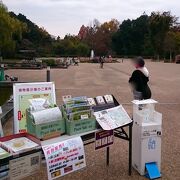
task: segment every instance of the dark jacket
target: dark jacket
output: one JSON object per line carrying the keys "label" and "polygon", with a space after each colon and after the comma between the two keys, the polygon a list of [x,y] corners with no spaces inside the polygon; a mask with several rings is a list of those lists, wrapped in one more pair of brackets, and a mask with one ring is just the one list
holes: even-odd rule
{"label": "dark jacket", "polygon": [[142,93],[142,97],[143,99],[147,99],[151,98],[151,91],[147,83],[148,83],[149,79],[149,77],[145,76],[144,73],[139,70],[135,70],[132,74],[132,75],[129,80],[129,84],[130,82],[133,86],[135,91],[141,92]]}

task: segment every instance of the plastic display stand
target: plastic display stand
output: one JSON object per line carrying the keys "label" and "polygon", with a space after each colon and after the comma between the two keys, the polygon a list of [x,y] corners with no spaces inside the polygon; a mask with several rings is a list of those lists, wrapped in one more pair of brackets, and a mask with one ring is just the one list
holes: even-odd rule
{"label": "plastic display stand", "polygon": [[156,179],[161,177],[161,175],[158,168],[157,164],[154,162],[150,163],[146,163],[145,165],[147,172],[147,174],[145,176],[150,179]]}

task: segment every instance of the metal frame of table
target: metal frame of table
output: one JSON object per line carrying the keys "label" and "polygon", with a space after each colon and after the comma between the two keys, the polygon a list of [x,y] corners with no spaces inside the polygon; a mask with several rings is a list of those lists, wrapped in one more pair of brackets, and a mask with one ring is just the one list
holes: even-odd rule
{"label": "metal frame of table", "polygon": [[[128,147],[129,145],[128,152],[129,157],[128,160],[129,163],[128,168],[128,172],[130,176],[132,173],[132,130],[133,122],[130,123],[114,130],[114,136],[121,139],[125,140],[129,142]],[[92,133],[82,136],[81,137],[84,143],[84,145],[87,145],[95,142],[95,133]],[[106,150],[106,165],[109,166],[110,154],[110,147],[107,147]],[[128,127],[129,132],[129,136],[127,133],[124,129],[124,127]],[[93,141],[88,141],[91,140]],[[89,142],[86,142],[87,141]]]}

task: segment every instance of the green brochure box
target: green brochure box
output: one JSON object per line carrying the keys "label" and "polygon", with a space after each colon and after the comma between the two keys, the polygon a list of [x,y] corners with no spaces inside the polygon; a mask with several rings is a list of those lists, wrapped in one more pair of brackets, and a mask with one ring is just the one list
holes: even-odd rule
{"label": "green brochure box", "polygon": [[88,118],[76,120],[69,120],[66,113],[64,109],[61,111],[63,112],[63,116],[65,120],[66,124],[66,133],[69,135],[74,135],[90,131],[95,130],[97,126],[96,120],[94,116],[92,114],[91,118]]}
{"label": "green brochure box", "polygon": [[[57,137],[65,133],[65,122],[64,118],[60,117],[55,120],[51,119],[48,122],[37,124],[35,120],[32,112],[28,109],[27,110],[27,129],[28,133],[32,134],[33,135],[42,140],[44,140],[52,138]],[[44,113],[44,116],[46,116],[46,113]],[[45,111],[47,110],[43,110],[41,112]]]}

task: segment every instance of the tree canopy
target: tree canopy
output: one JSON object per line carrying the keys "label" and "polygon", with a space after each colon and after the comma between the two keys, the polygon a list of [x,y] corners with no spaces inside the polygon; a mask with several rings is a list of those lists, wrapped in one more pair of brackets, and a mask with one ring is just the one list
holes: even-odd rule
{"label": "tree canopy", "polygon": [[9,14],[6,6],[1,3],[0,4],[0,52],[2,56],[8,56],[12,55],[15,51],[16,46],[16,42],[21,40],[22,38],[22,32],[26,30],[26,25],[24,24],[20,21],[15,18],[12,18]]}
{"label": "tree canopy", "polygon": [[167,58],[172,60],[174,56],[180,53],[180,26],[178,23],[178,18],[174,16],[169,12],[152,12],[150,16],[144,13],[139,17],[133,20],[129,19],[125,20],[121,23],[117,20],[113,19],[107,22],[101,23],[96,19],[95,19],[86,26],[82,25],[77,35],[72,35],[68,34],[62,39],[58,36],[57,38],[51,35],[42,27],[40,27],[27,18],[25,15],[21,14],[16,15],[15,13],[9,12],[6,6],[1,3],[0,4],[0,55],[6,58],[13,57],[18,57],[19,50],[35,50],[38,57],[39,56],[90,56],[91,49],[93,49],[96,56],[104,55],[125,56],[147,56],[157,58]]}
{"label": "tree canopy", "polygon": [[[152,12],[150,16],[144,14],[138,18],[134,20],[127,20],[123,21],[118,30],[114,35],[112,39],[113,44],[113,48],[116,53],[120,55],[136,55],[149,56],[153,56],[159,59],[159,56],[164,57],[166,56],[166,51],[167,53],[168,46],[171,46],[171,50],[174,49],[175,44],[177,44],[177,37],[176,39],[172,37],[172,33],[177,35],[178,37],[179,32],[178,28],[177,19],[176,17],[171,15],[170,12],[162,12],[164,13],[156,12]],[[176,53],[180,53],[177,49],[176,47]],[[170,40],[170,34],[171,36],[171,43]]]}

